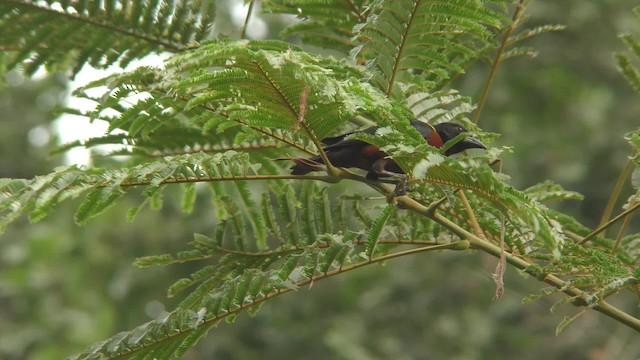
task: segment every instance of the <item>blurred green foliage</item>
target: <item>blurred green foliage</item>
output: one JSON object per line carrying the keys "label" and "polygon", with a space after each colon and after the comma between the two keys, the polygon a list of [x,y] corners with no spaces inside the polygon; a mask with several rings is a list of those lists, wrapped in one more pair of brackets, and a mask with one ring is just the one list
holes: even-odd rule
{"label": "blurred green foliage", "polygon": [[[527,359],[550,358],[575,359],[628,359],[640,357],[640,346],[633,331],[596,313],[587,313],[557,338],[553,331],[570,307],[550,315],[548,310],[553,298],[522,306],[521,299],[539,288],[511,270],[507,272],[505,297],[492,302],[495,286],[491,277],[496,259],[458,254],[427,254],[395,260],[318,283],[269,303],[253,320],[243,314],[233,327],[222,325],[186,355],[186,359],[391,359]],[[155,317],[177,300],[167,298],[163,289],[190,271],[179,267],[138,270],[130,264],[137,256],[178,251],[196,232],[209,233],[214,226],[214,209],[207,203],[199,202],[190,216],[183,213],[168,201],[160,212],[143,211],[133,224],[124,221],[127,208],[137,205],[140,199],[128,198],[99,219],[79,229],[73,222],[74,203],[61,204],[48,221],[29,226],[25,220],[10,227],[0,244],[0,359],[58,359],[80,350],[92,343]],[[480,123],[486,130],[503,133],[500,144],[517,145],[503,167],[520,189],[549,178],[587,197],[572,209],[586,224],[596,224],[629,150],[622,136],[637,127],[640,102],[615,69],[612,53],[623,48],[615,36],[622,31],[640,31],[630,12],[630,1],[538,1],[527,9],[530,25],[557,23],[569,25],[565,31],[541,36],[532,41],[540,56],[533,59],[518,58],[502,64]],[[55,139],[51,132],[52,107],[65,97],[64,80],[54,77],[33,81],[8,81],[8,87],[0,92],[0,176],[28,178],[52,170],[52,161],[45,154]],[[487,68],[472,68],[456,87],[471,96],[480,92]],[[281,27],[282,17],[265,16],[271,30]],[[43,130],[51,136],[42,143]]]}

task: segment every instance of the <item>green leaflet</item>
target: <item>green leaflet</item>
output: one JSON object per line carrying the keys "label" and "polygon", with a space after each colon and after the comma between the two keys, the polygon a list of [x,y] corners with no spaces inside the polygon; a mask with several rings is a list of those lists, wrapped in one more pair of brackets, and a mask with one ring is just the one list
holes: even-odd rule
{"label": "green leaflet", "polygon": [[302,1],[280,0],[268,0],[263,2],[264,12],[289,14],[309,19],[287,27],[281,35],[285,38],[292,35],[300,36],[304,43],[338,51],[347,54],[353,47],[354,26],[365,21],[371,9],[369,6],[372,1],[366,0],[358,0],[350,1],[347,7],[342,0],[318,0]]}
{"label": "green leaflet", "polygon": [[369,258],[372,258],[375,252],[378,243],[382,234],[383,229],[393,212],[396,207],[394,204],[387,204],[382,213],[374,220],[370,229],[367,235],[366,246],[366,253]]}
{"label": "green leaflet", "polygon": [[638,92],[640,92],[640,73],[636,67],[632,63],[630,59],[627,55],[620,53],[616,53],[616,58],[619,70],[623,75],[632,88]]}
{"label": "green leaflet", "polygon": [[504,15],[486,8],[481,2],[466,0],[445,1],[441,0],[415,0],[385,1],[379,0],[372,3],[370,11],[374,14],[368,17],[366,23],[357,26],[356,35],[359,45],[350,53],[353,58],[369,60],[368,69],[375,74],[371,81],[389,96],[400,99],[407,95],[402,89],[401,84],[407,84],[421,91],[438,90],[449,79],[464,72],[464,66],[472,60],[479,57],[484,47],[491,47],[492,30],[499,29],[509,20]]}
{"label": "green leaflet", "polygon": [[[640,59],[640,43],[634,35],[626,33],[619,35],[620,38],[627,47],[632,56],[621,52],[615,54],[619,70],[634,90],[640,93],[640,74],[637,63]],[[637,19],[640,19],[640,8],[636,7],[633,11]]]}

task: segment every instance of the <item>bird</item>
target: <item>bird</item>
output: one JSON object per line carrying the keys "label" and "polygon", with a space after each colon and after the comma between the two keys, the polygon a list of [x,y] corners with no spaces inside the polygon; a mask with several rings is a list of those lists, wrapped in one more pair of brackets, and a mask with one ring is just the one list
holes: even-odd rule
{"label": "bird", "polygon": [[[361,140],[347,138],[350,134],[361,133],[375,135],[379,127],[370,127],[366,129],[323,139],[321,141],[325,146],[323,150],[331,164],[336,167],[347,168],[357,168],[367,171],[366,180],[397,184],[396,193],[401,194],[405,192],[406,176],[404,172],[396,162],[376,146]],[[466,133],[467,129],[457,123],[445,122],[434,125],[413,119],[410,123],[432,147],[442,148],[446,143],[462,133]],[[326,170],[322,157],[318,155],[308,158],[290,158],[295,164],[290,169],[292,175],[304,175],[311,172]],[[484,144],[475,138],[467,136],[446,150],[444,154],[448,156],[459,153],[472,148],[487,149]],[[390,177],[397,178],[401,182],[385,179]]]}

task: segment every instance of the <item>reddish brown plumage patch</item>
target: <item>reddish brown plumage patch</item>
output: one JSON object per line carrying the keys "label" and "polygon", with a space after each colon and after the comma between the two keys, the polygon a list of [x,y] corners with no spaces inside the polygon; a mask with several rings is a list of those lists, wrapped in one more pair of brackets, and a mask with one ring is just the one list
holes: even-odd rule
{"label": "reddish brown plumage patch", "polygon": [[387,155],[383,152],[378,147],[374,145],[368,144],[361,149],[356,159],[354,159],[356,163],[355,166],[361,169],[369,171],[372,167],[373,163],[379,159],[386,157]]}
{"label": "reddish brown plumage patch", "polygon": [[374,145],[367,145],[362,149],[361,154],[367,156],[378,155],[378,153],[382,153],[378,147]]}
{"label": "reddish brown plumage patch", "polygon": [[437,148],[441,148],[444,144],[442,139],[438,133],[435,129],[433,129],[426,139],[429,144]]}

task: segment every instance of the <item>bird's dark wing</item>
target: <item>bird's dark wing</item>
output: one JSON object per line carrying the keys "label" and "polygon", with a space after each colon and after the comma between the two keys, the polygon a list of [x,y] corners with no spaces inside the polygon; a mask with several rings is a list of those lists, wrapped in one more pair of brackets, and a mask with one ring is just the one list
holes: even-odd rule
{"label": "bird's dark wing", "polygon": [[351,132],[333,137],[329,137],[325,138],[322,139],[321,142],[326,145],[332,145],[344,140],[345,137],[350,135],[356,133],[356,131],[352,132]]}
{"label": "bird's dark wing", "polygon": [[363,133],[373,135],[380,127],[370,127],[363,130],[351,132],[334,137],[325,138],[321,140],[322,143],[327,145],[324,149],[325,151],[330,150],[336,150],[348,147],[354,146],[358,146],[366,144],[366,143],[360,140],[354,139],[350,139],[344,140],[347,136],[358,133]]}

